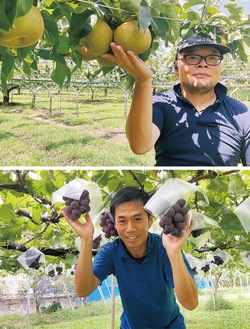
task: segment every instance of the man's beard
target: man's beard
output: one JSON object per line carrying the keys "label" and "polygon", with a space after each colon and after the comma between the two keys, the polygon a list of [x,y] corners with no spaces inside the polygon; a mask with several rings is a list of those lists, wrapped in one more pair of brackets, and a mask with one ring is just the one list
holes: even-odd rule
{"label": "man's beard", "polygon": [[202,95],[208,93],[215,88],[212,82],[211,81],[209,82],[204,83],[203,81],[199,80],[194,80],[189,83],[184,82],[183,84],[182,82],[182,87],[188,91],[189,93],[194,94],[198,94]]}

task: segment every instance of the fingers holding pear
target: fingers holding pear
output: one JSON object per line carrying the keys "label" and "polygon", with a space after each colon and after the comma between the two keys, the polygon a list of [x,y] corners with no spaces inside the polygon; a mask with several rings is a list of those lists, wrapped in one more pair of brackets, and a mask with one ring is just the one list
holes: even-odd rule
{"label": "fingers holding pear", "polygon": [[119,65],[123,66],[125,62],[128,62],[128,55],[130,56],[129,61],[136,62],[140,59],[136,57],[150,48],[152,41],[152,37],[149,27],[144,31],[141,26],[140,22],[136,19],[132,19],[122,23],[120,25],[111,27],[108,23],[98,17],[95,23],[94,23],[91,31],[79,40],[82,46],[76,51],[81,55],[83,60],[86,61],[96,60],[102,66],[114,66]]}

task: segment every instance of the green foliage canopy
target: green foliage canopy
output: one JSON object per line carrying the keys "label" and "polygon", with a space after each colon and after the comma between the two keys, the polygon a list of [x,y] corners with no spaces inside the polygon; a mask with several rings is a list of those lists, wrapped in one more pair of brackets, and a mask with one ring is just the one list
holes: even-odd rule
{"label": "green foliage canopy", "polygon": [[[75,244],[76,236],[61,214],[63,206],[60,202],[52,206],[52,193],[77,177],[97,183],[100,188],[103,199],[103,208],[107,208],[114,192],[126,186],[135,186],[145,189],[148,193],[153,193],[169,178],[178,178],[184,181],[200,186],[205,193],[196,192],[189,198],[187,207],[214,219],[222,229],[212,227],[208,228],[211,234],[211,239],[201,247],[188,240],[185,250],[201,258],[207,251],[214,251],[219,248],[232,254],[240,262],[239,252],[250,251],[250,239],[235,213],[235,208],[249,197],[250,185],[250,171],[246,170],[171,170],[167,171],[147,170],[42,170],[12,170],[0,172],[0,258],[2,262],[2,268],[10,272],[15,272],[21,267],[16,258],[29,248],[33,246],[43,252],[48,258],[48,262],[57,263],[62,260],[67,268],[71,267],[77,258],[78,251]],[[210,201],[207,204],[206,198]]]}
{"label": "green foliage canopy", "polygon": [[[53,61],[54,67],[50,77],[60,86],[70,81],[73,72],[80,70],[85,64],[76,50],[81,47],[79,40],[92,29],[91,18],[94,15],[106,21],[113,29],[126,20],[137,17],[143,29],[150,27],[153,39],[150,49],[140,55],[144,61],[158,49],[161,42],[170,49],[174,49],[180,40],[196,32],[208,34],[232,48],[232,53],[234,57],[246,62],[248,61],[247,46],[250,47],[250,17],[244,13],[244,8],[234,0],[229,1],[223,6],[229,14],[225,14],[220,7],[220,1],[204,0],[186,0],[180,4],[178,0],[167,1],[163,0],[124,0],[120,1],[114,0],[81,0],[77,1],[69,0],[56,1],[52,0],[39,1],[35,0],[0,0],[0,6],[1,12],[0,29],[7,31],[12,25],[15,18],[25,15],[30,9],[33,4],[39,7],[45,23],[45,30],[42,38],[38,43],[28,47],[16,49],[0,46],[1,74],[1,87],[4,95],[8,95],[8,87],[7,83],[11,81],[16,70],[29,77],[36,71],[40,61]],[[117,68],[103,67],[95,74],[107,73],[111,70],[117,70]]]}

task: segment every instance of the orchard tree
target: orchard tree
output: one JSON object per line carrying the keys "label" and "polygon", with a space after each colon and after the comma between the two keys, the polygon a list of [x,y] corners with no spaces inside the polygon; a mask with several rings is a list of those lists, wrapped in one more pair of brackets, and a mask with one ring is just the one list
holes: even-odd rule
{"label": "orchard tree", "polygon": [[[39,63],[43,60],[53,62],[53,68],[50,74],[52,80],[61,87],[71,80],[72,74],[88,64],[90,57],[85,57],[86,49],[82,50],[87,45],[87,51],[102,47],[104,53],[110,50],[102,46],[104,42],[109,43],[112,39],[107,39],[109,29],[113,32],[125,22],[133,19],[138,21],[137,27],[145,33],[149,28],[151,36],[150,48],[138,55],[146,62],[155,53],[162,43],[171,53],[169,60],[173,60],[174,50],[180,41],[194,33],[208,34],[219,41],[228,45],[232,50],[232,56],[246,62],[248,58],[246,50],[250,45],[250,17],[245,14],[242,6],[235,0],[230,0],[222,7],[221,1],[207,0],[187,0],[179,2],[178,0],[101,0],[62,0],[58,1],[52,0],[1,0],[0,41],[1,81],[1,88],[7,104],[12,79],[17,72],[23,76],[32,77],[39,69]],[[103,59],[98,55],[94,54],[94,58],[100,67],[96,72],[97,76],[101,71],[107,74],[113,70],[123,70],[107,63],[103,63]],[[94,26],[98,20],[107,24],[96,32]],[[129,39],[129,33],[119,33],[123,39]],[[142,39],[138,38],[135,43],[140,43]],[[36,19],[33,23],[34,13],[36,13]],[[30,12],[37,6],[37,11]],[[129,80],[131,86],[133,81]],[[28,41],[32,40],[32,45]]]}
{"label": "orchard tree", "polygon": [[[66,206],[61,202],[52,203],[52,194],[59,189],[76,178],[80,178],[89,182],[96,183],[102,197],[102,201],[100,205],[100,213],[105,209],[109,208],[110,201],[115,192],[126,186],[135,186],[143,189],[152,195],[167,181],[171,178],[176,178],[197,188],[196,192],[190,195],[187,201],[187,208],[194,211],[202,216],[200,221],[205,223],[207,218],[215,224],[202,227],[202,234],[209,235],[203,244],[190,237],[184,250],[201,259],[205,258],[208,253],[212,253],[219,249],[230,254],[234,260],[235,264],[244,265],[241,256],[241,252],[250,253],[250,243],[249,234],[242,225],[234,209],[249,197],[250,185],[250,171],[241,169],[229,170],[119,170],[4,170],[0,172],[0,259],[2,264],[0,269],[13,273],[22,268],[17,258],[33,246],[45,255],[47,264],[56,264],[63,262],[66,269],[70,269],[77,260],[78,250],[75,240],[77,237],[62,215],[62,209]],[[92,218],[95,227],[101,232],[100,221],[100,214]],[[163,232],[158,223],[159,218],[155,217],[155,231]],[[114,236],[105,240],[103,233],[102,244],[117,237]],[[93,256],[98,252],[98,248],[93,250]]]}

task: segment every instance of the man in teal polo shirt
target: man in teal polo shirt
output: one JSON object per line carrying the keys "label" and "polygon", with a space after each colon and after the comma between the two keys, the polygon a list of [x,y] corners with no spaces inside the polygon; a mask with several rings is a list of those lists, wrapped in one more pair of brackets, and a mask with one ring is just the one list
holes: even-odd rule
{"label": "man in teal polo shirt", "polygon": [[94,227],[88,213],[85,215],[86,223],[70,220],[64,210],[67,221],[81,238],[81,247],[76,269],[75,280],[76,291],[79,296],[87,296],[95,290],[107,276],[114,274],[117,279],[124,312],[121,317],[121,329],[186,329],[184,319],[176,302],[176,298],[183,307],[192,310],[198,305],[198,295],[196,286],[192,275],[192,271],[181,249],[185,243],[192,229],[192,222],[187,221],[183,234],[179,237],[163,234],[161,236],[147,232],[153,221],[152,216],[145,211],[144,207],[150,196],[141,189],[129,187],[116,193],[111,203],[110,210],[115,220],[115,227],[119,235],[114,241],[103,246],[95,257],[92,264],[92,246]]}

